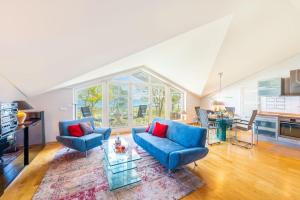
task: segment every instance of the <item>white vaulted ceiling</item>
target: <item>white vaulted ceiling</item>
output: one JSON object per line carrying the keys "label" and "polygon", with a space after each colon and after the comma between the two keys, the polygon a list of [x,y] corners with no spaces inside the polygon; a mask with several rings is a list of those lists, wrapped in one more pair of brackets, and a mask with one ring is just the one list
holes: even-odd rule
{"label": "white vaulted ceiling", "polygon": [[38,1],[30,0],[26,1],[2,0],[0,4],[0,74],[8,79],[28,96],[36,95],[52,89],[63,87],[97,78],[139,66],[145,66],[198,95],[205,95],[217,89],[217,72],[224,71],[224,85],[233,83],[277,62],[294,55],[300,52],[300,15],[299,4],[297,0],[165,0],[134,0],[122,1],[112,0],[108,1],[98,0],[52,0]]}
{"label": "white vaulted ceiling", "polygon": [[230,15],[192,30],[175,37],[142,51],[97,69],[57,86],[54,89],[76,84],[88,80],[95,79],[102,76],[106,76],[115,73],[121,72],[132,68],[141,66],[149,68],[153,71],[160,74],[166,78],[191,91],[198,94],[203,91],[206,82],[214,64],[216,57],[221,46],[232,17]]}

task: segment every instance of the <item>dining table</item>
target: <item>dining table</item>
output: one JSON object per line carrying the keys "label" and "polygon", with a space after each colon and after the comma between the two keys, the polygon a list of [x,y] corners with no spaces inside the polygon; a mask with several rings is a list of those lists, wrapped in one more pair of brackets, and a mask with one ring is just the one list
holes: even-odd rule
{"label": "dining table", "polygon": [[213,123],[215,126],[217,130],[217,136],[220,141],[226,141],[227,137],[227,136],[226,132],[231,128],[234,123],[235,120],[237,120],[237,118],[225,116],[210,115],[209,118],[209,122]]}

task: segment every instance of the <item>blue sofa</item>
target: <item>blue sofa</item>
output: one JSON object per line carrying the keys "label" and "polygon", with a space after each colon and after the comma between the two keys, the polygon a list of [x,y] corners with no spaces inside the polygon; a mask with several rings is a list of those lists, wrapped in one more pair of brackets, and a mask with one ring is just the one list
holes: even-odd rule
{"label": "blue sofa", "polygon": [[[177,122],[169,120],[165,120],[160,118],[155,118],[152,123],[149,132],[145,132],[146,128],[132,128],[132,135],[135,142],[150,154],[154,157],[163,165],[169,170],[172,170],[179,167],[190,163],[200,159],[204,157],[208,154],[208,148],[205,147],[207,130],[203,128],[190,126]],[[151,135],[156,121],[168,125],[167,138],[162,138]]]}
{"label": "blue sofa", "polygon": [[[95,128],[94,122],[94,118],[84,118],[79,120],[61,121],[59,123],[59,136],[56,137],[57,141],[70,148],[77,150],[81,152],[86,152],[91,149],[98,146],[102,145],[102,140],[107,140],[110,136],[111,132],[111,128]],[[68,130],[68,126],[80,123],[81,122],[90,122],[94,130],[94,132],[90,134],[85,135],[81,137],[76,137],[70,136]]]}

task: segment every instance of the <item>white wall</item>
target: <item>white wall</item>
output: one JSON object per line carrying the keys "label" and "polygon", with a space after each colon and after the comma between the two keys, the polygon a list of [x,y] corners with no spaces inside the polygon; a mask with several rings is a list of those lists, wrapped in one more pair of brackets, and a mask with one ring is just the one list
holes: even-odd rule
{"label": "white wall", "polygon": [[25,100],[26,98],[23,94],[18,91],[11,83],[2,77],[0,75],[0,102],[10,102],[16,100]]}
{"label": "white wall", "polygon": [[45,111],[45,126],[46,142],[49,142],[56,141],[56,136],[59,134],[58,123],[61,120],[72,120],[73,118],[73,89],[68,88],[57,90],[50,92],[37,96],[28,99],[28,102],[33,106],[35,110],[41,110]]}
{"label": "white wall", "polygon": [[[243,117],[249,117],[250,113],[252,109],[257,109],[259,106],[259,99],[257,96],[257,84],[259,80],[263,80],[272,78],[285,77],[289,77],[289,71],[293,69],[300,69],[300,54],[297,55],[272,66],[268,67],[261,71],[252,75],[247,78],[232,85],[222,89],[221,96],[226,106],[235,106],[237,114]],[[219,97],[219,94],[215,93],[206,96],[201,98],[201,107],[206,108],[210,108],[213,100]],[[286,97],[291,100],[298,102],[300,101],[300,97],[292,98]],[[226,72],[224,72],[224,76],[226,76]],[[290,103],[290,100],[286,102]]]}
{"label": "white wall", "polygon": [[195,108],[196,106],[200,106],[200,98],[197,96],[191,93],[187,92],[186,97],[186,104],[187,120],[188,122],[192,122],[197,116],[196,115]]}

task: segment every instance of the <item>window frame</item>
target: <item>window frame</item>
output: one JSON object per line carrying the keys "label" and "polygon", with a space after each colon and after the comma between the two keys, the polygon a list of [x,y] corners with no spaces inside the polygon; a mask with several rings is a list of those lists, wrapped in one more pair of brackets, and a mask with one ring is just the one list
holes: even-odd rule
{"label": "window frame", "polygon": [[[182,94],[182,111],[186,111],[186,91],[171,82],[156,74],[144,69],[139,69],[128,72],[120,73],[109,76],[102,79],[97,79],[83,84],[79,84],[73,88],[73,99],[74,105],[77,105],[78,99],[78,92],[87,88],[101,85],[102,89],[102,126],[109,126],[109,83],[124,84],[124,83],[128,84],[128,96],[127,98],[128,102],[127,107],[128,105],[128,125],[124,126],[112,127],[114,129],[130,128],[134,126],[146,126],[144,125],[134,125],[133,112],[133,96],[134,98],[133,89],[133,85],[142,85],[148,88],[148,114],[149,124],[153,120],[154,116],[152,114],[152,88],[156,86],[161,86],[165,88],[165,98],[164,113],[165,111],[164,118],[167,119],[171,119],[172,105],[172,89],[176,90]],[[140,83],[134,83],[130,81],[117,80],[113,80],[114,78],[124,76],[129,76],[139,72],[142,72],[148,74],[148,82]],[[162,83],[153,83],[152,80],[153,77]],[[78,117],[76,114],[78,107],[74,111],[74,117]],[[179,120],[178,118],[174,120]]]}

